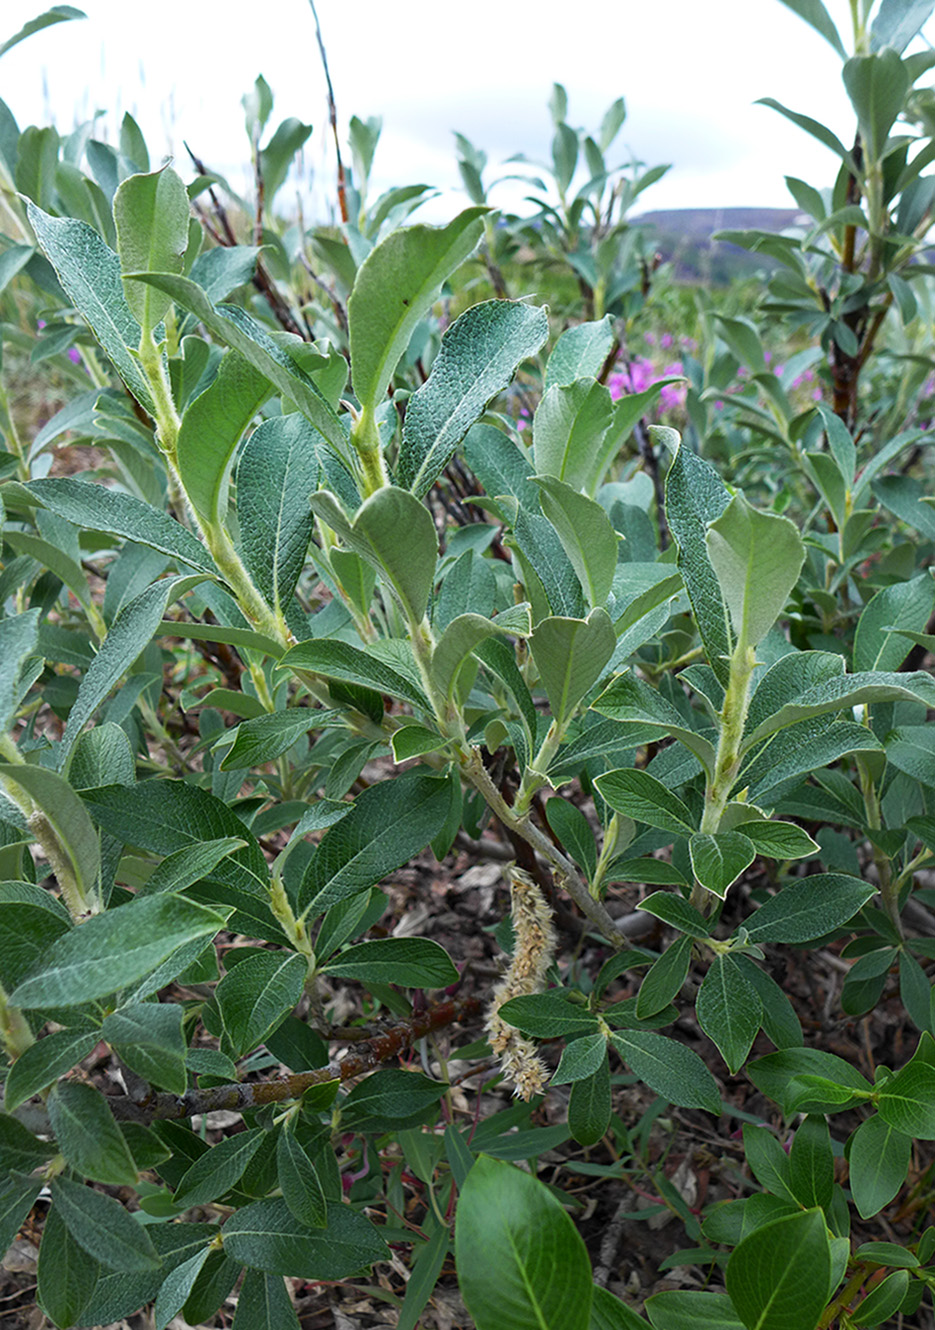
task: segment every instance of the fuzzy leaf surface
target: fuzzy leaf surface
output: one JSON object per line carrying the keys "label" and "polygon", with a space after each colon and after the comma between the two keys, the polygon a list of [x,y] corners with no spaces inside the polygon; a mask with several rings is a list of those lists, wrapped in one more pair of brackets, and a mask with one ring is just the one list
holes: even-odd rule
{"label": "fuzzy leaf surface", "polygon": [[483,412],[488,402],[506,387],[520,363],[537,352],[548,336],[548,317],[546,308],[533,308],[521,302],[494,300],[472,306],[446,330],[427,381],[418,389],[408,402],[397,468],[397,482],[421,499],[444,469],[467,430]]}

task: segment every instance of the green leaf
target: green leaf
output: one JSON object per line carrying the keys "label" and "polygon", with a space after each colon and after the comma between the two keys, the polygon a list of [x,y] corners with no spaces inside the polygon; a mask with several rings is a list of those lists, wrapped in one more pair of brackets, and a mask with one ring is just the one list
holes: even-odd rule
{"label": "green leaf", "polygon": [[210,874],[223,859],[246,846],[246,840],[233,837],[222,837],[195,844],[167,855],[156,868],[137,893],[138,898],[157,894],[181,892]]}
{"label": "green leaf", "polygon": [[871,51],[878,51],[887,46],[902,54],[906,46],[919,32],[935,8],[931,0],[911,0],[907,5],[906,0],[883,0],[871,28]]}
{"label": "green leaf", "polygon": [[334,450],[348,465],[352,465],[348,441],[339,419],[311,377],[304,373],[263,327],[238,307],[229,305],[214,306],[204,291],[191,280],[180,276],[158,273],[132,275],[166,292],[180,305],[191,312],[223,344],[236,351],[275,386],[278,392],[297,406]]}
{"label": "green leaf", "polygon": [[616,639],[610,617],[603,608],[594,608],[585,619],[554,617],[541,619],[528,642],[557,723],[561,728],[566,725],[583,697],[600,678],[614,651]]}
{"label": "green leaf", "polygon": [[187,1087],[186,1062],[187,1045],[182,1030],[182,1007],[174,1004],[138,1003],[123,1007],[107,1016],[100,1031],[101,1037],[110,1044],[130,1069],[150,1083],[177,1095],[183,1095]]}
{"label": "green leaf", "polygon": [[465,210],[446,227],[436,228],[416,225],[395,230],[367,256],[359,270],[347,305],[353,389],[363,408],[376,411],[415,329],[435,299],[440,286],[471,253],[481,237],[486,208],[476,207]]}
{"label": "green leaf", "polygon": [[421,622],[435,578],[438,540],[433,521],[427,508],[407,491],[386,485],[375,493],[360,507],[352,523],[333,494],[322,490],[311,497],[311,507],[316,516],[339,534],[346,545],[361,556],[387,580],[412,625]]}
{"label": "green leaf", "polygon": [[707,937],[711,930],[711,925],[698,910],[676,893],[655,892],[638,904],[637,908],[652,914],[692,937]]}
{"label": "green leaf", "polygon": [[[18,1233],[28,1216],[43,1184],[40,1177],[27,1177],[14,1172],[0,1181],[0,1245],[6,1253],[12,1245]],[[36,1159],[33,1163],[42,1162]]]}
{"label": "green leaf", "polygon": [[868,55],[857,55],[846,61],[843,70],[843,82],[858,118],[861,136],[868,162],[877,162],[882,158],[887,139],[897,118],[902,110],[910,87],[910,79],[904,63],[894,49],[883,49]]}
{"label": "green leaf", "polygon": [[727,1262],[726,1279],[728,1294],[746,1326],[764,1330],[815,1330],[827,1300],[831,1276],[831,1255],[825,1218],[820,1210],[814,1209],[777,1220],[755,1230],[737,1246]]}
{"label": "green leaf", "polygon": [[312,133],[312,126],[303,123],[294,117],[289,117],[280,124],[268,142],[259,152],[259,170],[264,183],[266,206],[270,207],[273,199],[285,180],[293,159]]}
{"label": "green leaf", "polygon": [[5,542],[18,554],[35,560],[72,591],[90,621],[99,633],[103,631],[99,614],[91,596],[87,579],[79,562],[59,546],[25,531],[8,528],[4,534]]}
{"label": "green leaf", "polygon": [[286,1285],[282,1277],[277,1275],[270,1275],[255,1269],[247,1269],[238,1297],[232,1330],[299,1330],[299,1322]]}
{"label": "green leaf", "polygon": [[[268,903],[269,869],[258,844],[244,823],[227,805],[207,791],[182,781],[154,780],[140,783],[130,789],[115,784],[84,793],[84,801],[102,827],[124,842],[161,855],[168,855],[181,848],[198,845],[210,840],[233,838],[247,841],[246,846],[221,859],[212,871],[212,881],[231,889],[229,896],[241,910],[252,909],[257,928],[268,929],[274,926]],[[255,936],[283,938],[277,926],[273,932],[260,932]]]}
{"label": "green leaf", "polygon": [[763,857],[785,860],[807,857],[819,851],[820,847],[805,830],[793,823],[773,820],[742,821],[733,827],[733,831],[744,836],[752,843],[757,854]]}
{"label": "green leaf", "polygon": [[585,1008],[562,998],[553,989],[543,993],[523,996],[511,999],[499,1006],[498,1013],[504,1021],[537,1038],[573,1037],[578,1035],[595,1033],[598,1029],[597,1018]]}
{"label": "green leaf", "polygon": [[678,563],[710,665],[721,682],[726,685],[731,647],[727,624],[727,614],[718,579],[708,556],[706,533],[708,525],[719,517],[730,501],[729,493],[718,475],[711,466],[679,441],[676,432],[670,430],[662,437],[674,446],[675,453],[666,477],[666,519],[679,548]]}
{"label": "green leaf", "polygon": [[8,1114],[1,1114],[0,1119],[0,1174],[5,1175],[29,1172],[43,1164],[55,1153],[54,1145],[40,1140],[16,1119]]}
{"label": "green leaf", "polygon": [[906,1135],[922,1140],[935,1139],[935,1066],[914,1059],[901,1069],[892,1079],[885,1082],[879,1089],[876,1107],[883,1121]]}
{"label": "green leaf", "polygon": [[853,1325],[861,1327],[865,1326],[874,1327],[889,1322],[891,1317],[900,1310],[908,1293],[910,1278],[908,1270],[902,1269],[896,1271],[888,1276],[864,1297],[852,1313]]}
{"label": "green leaf", "polygon": [[40,965],[18,985],[10,1000],[17,1006],[33,1008],[73,1006],[105,996],[140,979],[181,946],[196,939],[210,940],[226,924],[228,915],[175,896],[154,896],[96,915],[57,939],[48,949]]}
{"label": "green leaf", "polygon": [[732,1075],[736,1074],[745,1061],[761,1024],[762,1016],[762,1005],[755,989],[728,954],[715,956],[704,978],[696,1000],[696,1013],[699,1025],[718,1047]]}
{"label": "green leaf", "polygon": [[92,1298],[83,1313],[87,1324],[107,1324],[131,1315],[146,1303],[154,1300],[168,1273],[211,1243],[220,1231],[216,1225],[197,1223],[157,1223],[147,1226],[146,1231],[161,1262],[157,1270],[147,1267],[140,1272],[117,1272],[103,1268]]}
{"label": "green leaf", "polygon": [[729,831],[710,834],[693,834],[689,843],[692,869],[700,884],[722,900],[726,897],[727,892],[754,860],[756,851],[752,841],[738,831]]}
{"label": "green leaf", "polygon": [[520,362],[536,353],[548,336],[548,310],[513,301],[495,300],[472,306],[446,330],[428,379],[408,401],[397,467],[397,482],[421,499],[444,469],[465,433],[483,412],[488,402],[506,387]]}
{"label": "green leaf", "polygon": [[344,950],[327,962],[322,968],[324,972],[340,977],[355,979],[364,983],[393,983],[404,987],[436,989],[445,987],[457,981],[458,973],[444,949],[434,941],[417,938],[384,938],[360,943]]}
{"label": "green leaf", "polygon": [[654,1330],[750,1330],[748,1326],[738,1317],[729,1298],[723,1294],[675,1290],[652,1295],[646,1302],[646,1309]]}
{"label": "green leaf", "polygon": [[786,727],[808,718],[875,702],[901,701],[922,702],[930,707],[935,706],[935,683],[929,675],[921,671],[908,673],[870,671],[830,678],[808,689],[765,719],[743,740],[745,749]]}
{"label": "green leaf", "polygon": [[586,1147],[595,1145],[602,1139],[609,1125],[612,1113],[611,1078],[605,1043],[604,1055],[591,1075],[575,1080],[572,1085],[568,1110],[568,1125],[574,1140]]}
{"label": "green leaf", "polygon": [[930,504],[924,501],[927,497],[926,488],[915,477],[898,475],[884,475],[872,482],[872,490],[875,497],[898,518],[929,539],[935,538],[935,515]]}
{"label": "green leaf", "polygon": [[433,1292],[450,1248],[450,1239],[448,1225],[435,1222],[436,1226],[427,1243],[415,1247],[413,1255],[414,1264],[400,1311],[397,1330],[418,1330],[421,1316]]}
{"label": "green leaf", "polygon": [[307,1228],[323,1228],[327,1221],[327,1205],[321,1182],[313,1164],[292,1131],[284,1129],[280,1132],[277,1144],[277,1173],[282,1194],[287,1206],[295,1219]]}
{"label": "green leaf", "polygon": [[148,1234],[117,1201],[65,1177],[57,1177],[51,1183],[52,1202],[74,1240],[90,1255],[107,1267],[124,1272],[151,1270],[159,1266],[159,1257]]}
{"label": "green leaf", "polygon": [[533,1177],[508,1164],[481,1155],[471,1171],[460,1193],[455,1230],[456,1262],[461,1293],[479,1330],[552,1330],[588,1330],[592,1292],[592,1277],[585,1244],[557,1199]]}
{"label": "green leaf", "polygon": [[822,0],[782,0],[782,2],[829,42],[842,59],[846,59],[846,51],[836,28]]}
{"label": "green leaf", "polygon": [[[169,165],[157,172],[130,176],[121,182],[114,197],[113,209],[116,228],[118,253],[123,272],[150,271],[181,273],[188,244],[190,209],[188,194],[181,179]],[[154,288],[130,281],[124,281],[124,289],[129,310],[145,332],[151,332],[164,317],[170,305],[170,298]]]}
{"label": "green leaf", "polygon": [[48,1035],[29,1046],[10,1067],[4,1087],[4,1110],[11,1114],[21,1104],[53,1083],[89,1054],[99,1039],[97,1032],[79,1031],[64,1029]]}
{"label": "green leaf", "polygon": [[70,712],[59,752],[60,769],[66,767],[68,758],[81,731],[110,692],[144,650],[159,628],[168,603],[202,580],[202,575],[188,577],[163,579],[147,588],[120,610],[81,681],[77,696]]}
{"label": "green leaf", "polygon": [[642,981],[637,998],[636,1011],[637,1018],[641,1020],[650,1018],[668,1006],[680,991],[688,974],[692,953],[692,937],[684,933],[662,953],[649,969]]}
{"label": "green leaf", "polygon": [[609,391],[592,378],[581,378],[568,385],[556,384],[543,393],[533,419],[533,438],[535,469],[540,476],[553,476],[576,491],[592,489],[589,484],[594,468],[594,457],[612,424],[613,404]]}
{"label": "green leaf", "polygon": [[131,495],[99,485],[68,478],[52,478],[29,482],[28,491],[44,506],[79,527],[120,536],[156,550],[213,576],[220,576],[206,548],[177,521]]}
{"label": "green leaf", "polygon": [[706,538],[707,552],[729,611],[739,649],[756,646],[773,626],[798,578],[805,556],[805,548],[795,524],[787,518],[771,513],[756,511],[738,492],[716,520],[708,525]]}
{"label": "green leaf", "polygon": [[591,1319],[588,1324],[588,1330],[645,1330],[646,1322],[618,1298],[602,1287],[595,1285],[593,1289],[593,1298],[591,1312]]}
{"label": "green leaf", "polygon": [[244,721],[234,730],[234,742],[227,751],[221,764],[221,770],[233,769],[238,770],[263,765],[289,751],[302,736],[312,730],[323,729],[336,723],[343,714],[337,710],[322,710],[303,707],[294,707],[285,711],[275,712]]}
{"label": "green leaf", "polygon": [[155,1330],[165,1330],[169,1323],[182,1309],[203,1267],[211,1254],[211,1249],[205,1246],[169,1273],[160,1289],[153,1311]]}
{"label": "green leaf", "polygon": [[88,1259],[87,1253],[76,1243],[62,1220],[56,1206],[47,1213],[40,1244],[37,1273],[37,1302],[55,1326],[63,1328],[75,1325],[90,1298],[100,1273],[99,1263]]}
{"label": "green leaf", "polygon": [[615,676],[610,684],[598,697],[591,708],[603,715],[630,725],[651,726],[661,734],[676,737],[697,757],[705,771],[713,775],[716,757],[714,746],[710,741],[685,725],[683,717],[670,702],[655,689],[631,672],[625,672]]}
{"label": "green leaf", "polygon": [[614,811],[677,836],[693,836],[693,815],[683,801],[654,776],[641,769],[624,768],[606,773],[596,778],[595,783],[601,795]]}
{"label": "green leaf", "polygon": [[540,489],[540,501],[542,512],[555,529],[585,593],[590,608],[605,607],[613,583],[617,565],[618,538],[604,509],[599,504],[552,476],[537,476],[532,479]]}
{"label": "green leaf", "polygon": [[521,508],[516,511],[512,535],[505,543],[515,551],[521,581],[531,604],[534,623],[553,613],[575,618],[584,614],[584,602],[580,583],[555,529],[536,509]]}
{"label": "green leaf", "polygon": [[197,514],[210,526],[222,522],[226,513],[229,471],[235,450],[245,430],[273,389],[267,376],[236,351],[229,350],[223,356],[217,374],[208,387],[190,402],[182,416],[177,445],[178,468],[186,492]]}
{"label": "green leaf", "polygon": [[86,909],[98,896],[100,865],[101,861],[99,837],[80,798],[62,777],[45,768],[17,764],[0,766],[0,782],[19,789],[44,815],[51,827],[74,879],[82,908]]}
{"label": "green leaf", "polygon": [[746,1072],[756,1087],[780,1105],[784,1112],[788,1113],[788,1106],[798,1092],[800,1078],[807,1076],[820,1077],[859,1095],[868,1095],[873,1089],[863,1076],[847,1062],[835,1055],[826,1053],[819,1049],[796,1047],[783,1049],[755,1060],[747,1066]]}
{"label": "green leaf", "polygon": [[370,888],[422,850],[440,830],[447,817],[450,798],[448,782],[413,771],[393,779],[381,782],[358,795],[350,812],[338,823],[326,831],[300,889],[298,907],[303,910],[310,908],[313,918],[338,901]]}
{"label": "green leaf", "polygon": [[74,1080],[62,1080],[52,1089],[47,1102],[50,1121],[60,1150],[70,1165],[80,1173],[101,1182],[117,1185],[135,1185],[138,1177],[137,1169],[124,1139],[101,1093],[90,1086]]}
{"label": "green leaf", "polygon": [[822,936],[847,923],[874,895],[874,888],[859,879],[843,874],[815,874],[790,883],[762,906],[745,924],[751,941],[800,944]]}
{"label": "green leaf", "polygon": [[581,323],[565,330],[559,337],[548,359],[543,386],[543,393],[555,385],[567,386],[581,378],[598,379],[601,370],[614,344],[613,319],[610,314],[598,321]]}
{"label": "green leaf", "polygon": [[563,1050],[559,1065],[551,1079],[551,1085],[572,1083],[592,1076],[607,1059],[607,1043],[603,1032],[598,1032],[572,1039]]}
{"label": "green leaf", "polygon": [[886,740],[886,756],[888,763],[921,784],[931,787],[935,784],[935,746],[930,728],[925,725],[897,727],[888,734]]}
{"label": "green leaf", "polygon": [[150,414],[155,416],[155,409],[147,382],[133,353],[139,346],[141,330],[129,307],[125,296],[118,257],[91,226],[77,219],[51,217],[30,201],[26,205],[29,219],[40,245],[54,268],[69,299],[84,317],[131,393]]}
{"label": "green leaf", "polygon": [[853,658],[854,669],[858,671],[883,670],[898,671],[910,649],[905,631],[923,632],[935,606],[935,581],[930,573],[926,572],[915,578],[883,588],[877,592],[863,609],[855,632]]}
{"label": "green leaf", "polygon": [[9,616],[0,620],[0,732],[5,734],[12,724],[15,710],[20,700],[20,683],[22,668],[29,657],[38,651],[39,609],[34,609],[21,614]]}
{"label": "green leaf", "polygon": [[721,1113],[721,1104],[713,1076],[697,1054],[674,1040],[652,1032],[632,1030],[614,1032],[611,1040],[621,1057],[638,1077],[652,1090],[677,1106],[702,1108],[716,1116]]}
{"label": "green leaf", "polygon": [[228,1192],[241,1177],[267,1135],[262,1127],[254,1127],[222,1140],[200,1156],[183,1175],[175,1190],[174,1203],[188,1207],[207,1204]]}
{"label": "green leaf", "polygon": [[56,4],[40,15],[28,21],[11,37],[6,40],[0,47],[0,56],[25,39],[53,24],[87,17],[84,12],[72,6],[63,4]]}
{"label": "green leaf", "polygon": [[571,801],[561,798],[550,798],[545,805],[546,818],[551,829],[557,836],[562,845],[585,871],[589,881],[593,878],[597,864],[597,851],[594,834],[586,816]]}
{"label": "green leaf", "polygon": [[744,1123],[742,1131],[745,1157],[752,1173],[763,1188],[775,1198],[780,1198],[797,1204],[790,1182],[790,1168],[788,1156],[777,1138],[768,1127]]}
{"label": "green leaf", "polygon": [[755,104],[764,105],[773,109],[815,138],[839,157],[853,174],[859,177],[859,172],[851,154],[832,131],[819,122],[805,115],[791,110],[772,98],[759,98]]}
{"label": "green leaf", "polygon": [[336,640],[311,640],[300,643],[281,658],[281,664],[296,671],[304,670],[321,675],[326,678],[389,694],[425,711],[432,711],[429,702],[418,683],[370,651]]}
{"label": "green leaf", "polygon": [[831,1203],[834,1186],[834,1155],[831,1144],[828,1124],[822,1116],[807,1116],[797,1129],[789,1155],[789,1181],[797,1202],[806,1207],[825,1207]]}
{"label": "green leaf", "polygon": [[387,1248],[375,1227],[363,1216],[342,1203],[329,1203],[326,1228],[311,1230],[297,1221],[282,1199],[260,1201],[239,1209],[224,1225],[224,1252],[252,1269],[306,1280],[333,1281],[344,1279],[387,1257]]}
{"label": "green leaf", "polygon": [[298,954],[259,950],[246,957],[224,976],[215,990],[215,996],[222,1018],[229,1049],[233,1056],[239,1057],[257,1047],[282,1021],[297,1004],[301,997],[308,968],[306,959]]}
{"label": "green leaf", "polygon": [[413,1117],[418,1118],[434,1107],[445,1091],[445,1085],[418,1073],[396,1068],[376,1072],[355,1086],[342,1104],[342,1120],[350,1130],[356,1127],[365,1131],[384,1131],[393,1126],[409,1126]]}
{"label": "green leaf", "polygon": [[453,696],[462,666],[474,650],[493,635],[513,635],[527,638],[533,631],[528,603],[504,609],[494,620],[475,613],[461,614],[448,623],[432,654],[431,676],[437,688],[449,701]]}
{"label": "green leaf", "polygon": [[319,463],[315,449],[316,435],[308,421],[297,412],[265,421],[253,431],[240,456],[237,468],[237,509],[242,555],[251,578],[277,614],[285,614],[306,558],[315,520],[308,501],[318,482]]}

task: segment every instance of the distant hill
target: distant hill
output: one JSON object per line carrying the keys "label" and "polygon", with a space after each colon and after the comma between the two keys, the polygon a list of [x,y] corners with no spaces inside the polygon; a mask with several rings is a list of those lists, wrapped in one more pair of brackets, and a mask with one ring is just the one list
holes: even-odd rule
{"label": "distant hill", "polygon": [[658,210],[646,213],[633,220],[653,226],[657,239],[657,248],[665,260],[674,262],[676,277],[682,280],[722,285],[734,279],[775,267],[774,262],[762,254],[754,254],[728,243],[711,239],[718,231],[751,229],[780,232],[793,225],[803,216],[797,209],[736,207]]}

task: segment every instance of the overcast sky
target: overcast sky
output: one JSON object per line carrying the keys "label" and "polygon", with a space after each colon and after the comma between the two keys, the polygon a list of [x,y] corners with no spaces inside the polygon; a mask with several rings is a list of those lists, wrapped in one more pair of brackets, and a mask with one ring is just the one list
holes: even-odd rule
{"label": "overcast sky", "polygon": [[[546,103],[554,80],[568,89],[570,124],[596,130],[606,106],[623,94],[629,115],[614,148],[615,161],[634,156],[647,163],[672,162],[670,174],[644,196],[645,207],[793,206],[782,177],[791,173],[822,187],[835,177],[833,155],[756,99],[768,95],[829,125],[846,144],[853,139],[854,119],[841,84],[839,56],[778,0],[665,0],[653,5],[626,0],[592,8],[549,0],[504,0],[481,6],[441,0],[316,0],[343,132],[350,115],[383,116],[384,130],[374,169],[374,188],[421,181],[448,191],[425,218],[439,221],[461,207],[452,131],[458,129],[489,154],[491,178],[511,153],[545,158],[552,132]],[[98,136],[113,139],[122,112],[131,110],[144,131],[155,164],[170,151],[188,176],[183,138],[211,167],[235,175],[248,154],[240,99],[261,72],[276,95],[271,127],[290,114],[315,126],[303,158],[319,189],[331,199],[333,174],[324,83],[308,0],[223,0],[83,0],[87,19],[50,28],[9,51],[0,64],[0,93],[22,126],[53,120],[64,132],[101,109]],[[0,8],[0,42],[47,7],[41,0],[4,0]],[[850,44],[847,0],[826,0],[846,45]]]}

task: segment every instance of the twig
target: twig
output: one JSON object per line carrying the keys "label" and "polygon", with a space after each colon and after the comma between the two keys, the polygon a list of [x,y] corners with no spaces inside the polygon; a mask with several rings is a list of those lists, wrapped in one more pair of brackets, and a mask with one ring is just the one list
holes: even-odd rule
{"label": "twig", "polygon": [[156,1120],[179,1119],[220,1110],[239,1111],[299,1097],[311,1087],[336,1080],[343,1082],[358,1076],[388,1060],[430,1033],[456,1022],[467,1021],[480,1014],[483,1008],[481,999],[472,995],[443,1001],[386,1029],[340,1061],[332,1061],[325,1067],[263,1082],[231,1084],[189,1091],[183,1097],[161,1092],[152,1093],[146,1102],[139,1103],[130,1096],[108,1097],[108,1105],[117,1120],[133,1120],[144,1123]]}
{"label": "twig", "polygon": [[[284,330],[306,340],[310,340],[302,326],[296,320],[263,264],[262,258],[258,255],[251,281],[253,286],[263,294],[274,316]],[[236,246],[238,241],[225,209],[212,186],[208,186],[208,192],[220,230],[211,225],[204,210],[195,205],[194,210],[203,227],[217,244],[224,247]],[[186,149],[198,174],[206,176],[210,174],[202,160],[195,155],[189,145],[185,143]],[[262,209],[262,179],[259,162],[259,148],[257,144],[256,152],[258,191],[258,209]],[[260,216],[258,211],[258,226]]]}
{"label": "twig", "polygon": [[342,223],[347,223],[349,219],[346,191],[345,171],[341,154],[337,123],[336,107],[326,53],[314,0],[309,1],[315,23],[317,41],[327,86],[329,118],[334,139],[337,163],[337,183],[339,207]]}
{"label": "twig", "polygon": [[564,888],[586,916],[612,944],[619,948],[627,943],[603,904],[592,896],[572,862],[556,848],[545,834],[527,818],[517,816],[498,790],[475,750],[471,761],[462,766],[462,774],[480,793],[505,830],[511,830],[525,841],[547,861],[560,886]]}

